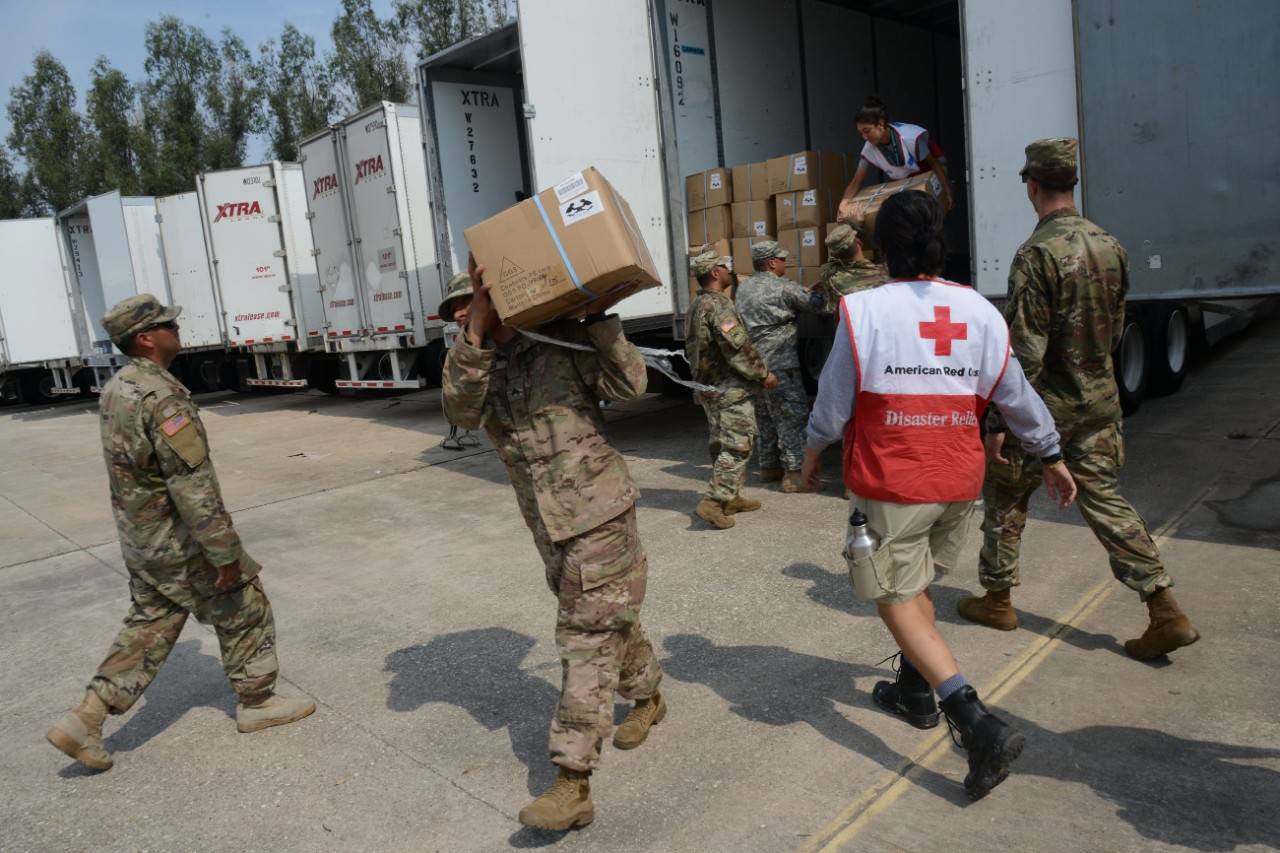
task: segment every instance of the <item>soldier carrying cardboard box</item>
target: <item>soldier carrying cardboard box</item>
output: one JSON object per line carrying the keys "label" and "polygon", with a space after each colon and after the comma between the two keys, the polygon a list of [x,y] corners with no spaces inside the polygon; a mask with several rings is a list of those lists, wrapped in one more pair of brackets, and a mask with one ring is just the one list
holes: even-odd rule
{"label": "soldier carrying cardboard box", "polygon": [[888,180],[900,180],[932,170],[937,176],[942,186],[941,201],[945,210],[950,211],[954,204],[945,165],[945,154],[937,144],[931,141],[927,129],[902,122],[890,122],[884,103],[876,95],[870,95],[856,115],[855,121],[858,132],[866,140],[861,153],[861,161],[840,202],[838,218],[843,222],[857,215],[850,209],[852,201],[861,189],[870,168],[878,168]]}

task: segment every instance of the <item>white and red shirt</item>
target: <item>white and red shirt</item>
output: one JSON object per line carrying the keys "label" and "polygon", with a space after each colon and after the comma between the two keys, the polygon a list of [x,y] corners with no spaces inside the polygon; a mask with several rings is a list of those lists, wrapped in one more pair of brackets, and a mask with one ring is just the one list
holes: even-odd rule
{"label": "white and red shirt", "polygon": [[997,402],[1010,428],[1030,454],[1045,456],[1058,452],[1059,436],[1046,406],[1027,381],[1010,351],[1008,326],[992,303],[969,287],[936,279],[896,281],[842,298],[840,322],[831,353],[820,378],[819,391],[808,425],[807,446],[817,451],[842,438],[845,442],[844,477],[847,487],[864,498],[900,503],[941,503],[976,499],[981,490],[985,466],[979,424],[988,403]]}
{"label": "white and red shirt", "polygon": [[923,127],[901,122],[892,122],[887,126],[894,136],[902,159],[901,163],[892,163],[879,146],[870,142],[865,142],[860,157],[869,164],[878,168],[883,172],[887,180],[900,180],[926,171],[924,161],[933,150],[927,130]]}

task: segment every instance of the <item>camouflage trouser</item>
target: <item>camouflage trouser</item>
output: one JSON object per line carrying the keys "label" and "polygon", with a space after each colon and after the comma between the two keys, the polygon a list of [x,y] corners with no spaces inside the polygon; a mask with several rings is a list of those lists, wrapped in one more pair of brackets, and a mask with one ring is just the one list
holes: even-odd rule
{"label": "camouflage trouser", "polygon": [[[1124,460],[1123,437],[1117,423],[1100,429],[1063,436],[1062,447],[1063,458],[1078,487],[1077,505],[1084,519],[1108,553],[1114,577],[1147,598],[1161,588],[1174,585],[1161,563],[1159,552],[1141,516],[1116,490],[1119,472]],[[1019,584],[1018,569],[1021,534],[1025,527],[1029,499],[1044,479],[1039,460],[1026,455],[1010,436],[1003,447],[1010,464],[989,463],[983,490],[986,511],[982,526],[984,538],[979,560],[980,581],[987,590],[1003,590]]]}
{"label": "camouflage trouser", "polygon": [[803,463],[805,435],[809,412],[808,398],[798,369],[775,371],[779,382],[775,388],[764,392],[762,401],[754,407],[758,432],[756,444],[758,463],[761,468],[785,468],[790,471],[799,471]]}
{"label": "camouflage trouser", "polygon": [[271,605],[257,576],[229,592],[202,591],[184,583],[166,584],[163,592],[135,573],[130,573],[131,605],[123,627],[89,685],[100,696],[112,713],[125,713],[145,691],[175,645],[190,612],[202,623],[213,625],[220,644],[223,667],[241,703],[254,704],[272,693],[278,670],[275,648],[275,630]]}
{"label": "camouflage trouser", "polygon": [[562,664],[562,690],[550,727],[550,752],[553,763],[575,770],[593,770],[599,765],[602,742],[612,731],[614,691],[629,700],[652,697],[662,677],[662,671],[640,623],[640,611],[647,584],[647,561],[639,540],[634,506],[618,516],[572,539],[554,544],[535,533],[535,539],[544,558],[548,585],[558,598],[556,637]]}
{"label": "camouflage trouser", "polygon": [[707,493],[708,497],[721,502],[728,502],[738,495],[745,477],[756,427],[754,408],[751,398],[746,398],[727,404],[705,399],[701,402],[707,417],[710,438],[709,449],[712,465],[712,474]]}

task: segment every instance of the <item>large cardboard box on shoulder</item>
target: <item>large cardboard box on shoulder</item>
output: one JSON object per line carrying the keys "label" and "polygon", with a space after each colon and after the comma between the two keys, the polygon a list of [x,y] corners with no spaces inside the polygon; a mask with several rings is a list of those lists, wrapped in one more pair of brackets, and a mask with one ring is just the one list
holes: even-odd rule
{"label": "large cardboard box on shoulder", "polygon": [[594,167],[590,167],[464,231],[466,243],[484,269],[484,281],[490,285],[493,303],[503,323],[514,328],[532,328],[572,312],[599,297],[627,287],[642,289],[661,286],[660,275],[628,204]]}
{"label": "large cardboard box on shoulder", "polygon": [[735,202],[732,206],[732,237],[740,238],[745,237],[761,238],[777,232],[775,205],[771,199]]}
{"label": "large cardboard box on shoulder", "polygon": [[689,244],[695,246],[730,238],[732,234],[732,217],[730,205],[719,205],[696,211],[690,211],[687,220]]}
{"label": "large cardboard box on shoulder", "polygon": [[[731,245],[729,240],[722,239],[712,243],[710,248],[722,256],[731,256]],[[690,271],[688,278],[689,284],[690,300],[697,296],[699,288],[697,280]],[[691,263],[693,258],[703,252],[705,244],[688,247],[688,259]],[[737,269],[736,262],[733,269]]]}
{"label": "large cardboard box on shoulder", "polygon": [[774,197],[777,226],[780,230],[796,228],[820,226],[837,217],[841,192],[828,188],[820,188],[779,194]]}
{"label": "large cardboard box on shoulder", "polygon": [[846,171],[847,160],[845,155],[835,152],[805,151],[769,159],[768,164],[769,191],[773,195],[797,191],[822,188],[841,192],[847,184]]}
{"label": "large cardboard box on shoulder", "polygon": [[685,186],[686,204],[689,212],[731,203],[734,199],[730,169],[719,167],[685,177]]}
{"label": "large cardboard box on shoulder", "polygon": [[761,236],[736,237],[731,240],[732,251],[731,255],[734,260],[734,269],[741,278],[748,277],[754,273],[754,267],[751,255],[751,248],[754,244],[773,239],[771,235],[766,234]]}
{"label": "large cardboard box on shoulder", "polygon": [[876,215],[887,199],[897,193],[907,191],[923,192],[937,199],[941,196],[942,186],[936,174],[930,172],[900,180],[877,184],[862,190],[852,201],[852,218],[863,222],[867,228],[868,240],[873,235]]}
{"label": "large cardboard box on shoulder", "polygon": [[779,245],[790,253],[787,264],[804,267],[818,267],[827,261],[827,248],[825,242],[826,231],[824,225],[801,228],[780,230],[777,238]]}
{"label": "large cardboard box on shoulder", "polygon": [[770,194],[768,161],[756,163],[752,163],[733,166],[731,170],[734,198],[735,202],[763,200],[770,199]]}

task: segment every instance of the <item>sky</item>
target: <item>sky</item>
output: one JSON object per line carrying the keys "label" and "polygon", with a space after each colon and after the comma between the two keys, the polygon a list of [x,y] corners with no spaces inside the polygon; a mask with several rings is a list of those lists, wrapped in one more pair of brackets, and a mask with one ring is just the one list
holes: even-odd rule
{"label": "sky", "polygon": [[[83,114],[90,70],[98,55],[104,55],[134,83],[144,79],[144,30],[147,22],[169,13],[201,27],[215,40],[225,26],[241,36],[256,57],[258,43],[279,35],[286,20],[315,39],[319,54],[331,49],[330,27],[339,10],[340,0],[168,0],[164,3],[123,0],[0,0],[3,31],[0,35],[0,101],[7,105],[9,90],[30,72],[35,54],[45,48],[55,55],[66,67],[77,90],[77,107]],[[264,139],[250,141],[248,163],[260,160],[268,149]],[[391,15],[392,0],[373,0],[373,6],[382,18]],[[10,126],[7,111],[0,109],[0,141],[8,136]]]}

